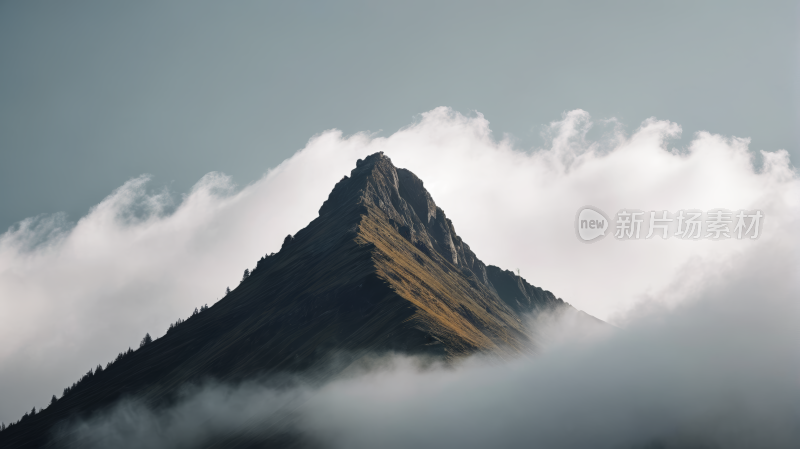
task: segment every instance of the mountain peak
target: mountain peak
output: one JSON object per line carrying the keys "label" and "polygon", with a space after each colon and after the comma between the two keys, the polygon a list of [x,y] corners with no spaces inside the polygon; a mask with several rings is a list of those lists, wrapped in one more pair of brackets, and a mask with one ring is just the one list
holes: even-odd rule
{"label": "mountain peak", "polygon": [[433,251],[451,263],[472,273],[484,284],[489,284],[485,266],[456,233],[453,225],[442,209],[438,207],[420,179],[411,171],[395,167],[388,156],[380,152],[358,160],[349,177],[345,176],[334,188],[329,197],[320,210],[320,216],[338,211],[348,206],[374,207],[382,211],[398,232],[428,255]]}
{"label": "mountain peak", "polygon": [[164,336],[121,356],[100,373],[81,381],[49,408],[0,434],[3,447],[37,447],[45,444],[47,432],[58,420],[84,416],[109,405],[126,395],[134,395],[151,404],[172,400],[183,385],[210,378],[231,382],[283,372],[298,372],[313,368],[324,377],[334,373],[318,371],[324,361],[339,354],[352,360],[369,353],[390,351],[411,354],[425,354],[450,360],[481,351],[511,357],[532,347],[524,319],[527,313],[569,306],[551,293],[531,285],[513,272],[484,264],[455,231],[454,226],[414,173],[394,166],[388,156],[378,152],[358,161],[351,173],[336,184],[313,222],[285,240],[280,252],[263,257],[249,276],[219,302],[173,327]]}

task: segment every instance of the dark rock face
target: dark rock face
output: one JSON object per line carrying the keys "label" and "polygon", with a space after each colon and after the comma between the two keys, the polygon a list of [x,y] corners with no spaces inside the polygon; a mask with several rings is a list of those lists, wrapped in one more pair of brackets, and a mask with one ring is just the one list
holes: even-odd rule
{"label": "dark rock face", "polygon": [[383,211],[401,234],[418,247],[425,247],[436,252],[449,262],[458,267],[467,269],[485,285],[490,285],[485,264],[479,260],[469,247],[456,233],[452,223],[446,216],[443,210],[437,206],[419,178],[408,170],[395,168],[390,159],[381,153],[376,153],[359,162],[349,178],[345,177],[334,189],[329,198],[319,211],[321,215],[335,208],[334,204],[353,199],[342,191],[355,187],[352,183],[357,182],[360,189],[366,194],[361,199],[362,203],[372,205]]}
{"label": "dark rock face", "polygon": [[558,307],[564,305],[563,301],[557,298],[550,292],[529,284],[522,278],[509,270],[503,270],[494,266],[489,266],[487,269],[488,278],[500,298],[513,310],[519,314],[546,310],[550,308]]}
{"label": "dark rock face", "polygon": [[367,353],[392,351],[451,359],[479,352],[515,354],[531,347],[523,321],[524,314],[568,305],[549,292],[533,286],[511,272],[483,264],[457,234],[455,228],[424,187],[423,182],[408,170],[395,168],[388,157],[379,152],[357,162],[350,175],[338,182],[320,209],[318,218],[292,236],[287,236],[279,253],[265,256],[237,288],[213,306],[179,324],[162,337],[120,359],[40,413],[0,433],[0,447],[41,447],[49,442],[50,430],[60,421],[93,413],[126,396],[135,396],[153,404],[169,402],[183,385],[211,378],[231,382],[275,373],[305,371],[321,379],[333,373],[313,371],[332,355],[345,354],[351,361]]}

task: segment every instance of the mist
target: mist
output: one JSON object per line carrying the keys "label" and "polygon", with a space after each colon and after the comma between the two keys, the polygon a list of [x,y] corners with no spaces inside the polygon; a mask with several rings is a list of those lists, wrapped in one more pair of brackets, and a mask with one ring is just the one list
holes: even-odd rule
{"label": "mist", "polygon": [[[800,208],[798,178],[786,151],[751,153],[747,139],[698,133],[687,148],[674,148],[668,143],[682,132],[678,124],[650,118],[629,136],[612,120],[593,122],[587,111],[571,111],[545,128],[543,146],[526,152],[493,132],[483,115],[464,116],[444,107],[420,115],[408,126],[385,138],[362,133],[346,136],[334,129],[313,136],[305,147],[251,185],[239,186],[223,173],[208,173],[186,194],[149,190],[146,174],[126,182],[74,224],[60,215],[34,217],[17,224],[0,237],[0,421],[13,422],[33,405],[40,407],[90,368],[105,363],[130,346],[135,348],[145,333],[160,337],[177,318],[189,316],[195,307],[213,303],[265,254],[277,251],[286,234],[294,234],[312,220],[335,183],[355,167],[355,160],[383,150],[395,163],[416,173],[454,224],[456,231],[484,262],[508,269],[519,268],[523,277],[589,313],[619,325],[628,336],[674,314],[671,323],[716,321],[682,304],[703,296],[719,298],[757,289],[787,298],[792,277],[732,277],[732,266],[758,252],[776,274],[795,266],[784,248],[774,259],[763,255],[797,241],[788,231]],[[692,208],[762,209],[766,216],[759,240],[689,241],[656,239],[624,242],[608,239],[589,246],[576,240],[573,227],[575,210],[589,203],[611,214],[622,208],[673,211]],[[420,374],[404,368],[373,376],[376,380],[402,374],[423,384],[452,376],[478,389],[480,373],[502,378],[502,373],[483,368]],[[541,355],[536,363],[516,362],[502,369],[521,373],[524,367],[547,366],[589,350],[572,348],[558,356]],[[308,435],[326,434],[325,420],[310,412],[302,423]],[[744,283],[738,288],[709,290],[709,285],[722,277]],[[784,307],[775,322],[794,316]],[[589,369],[574,356],[575,370]],[[330,397],[328,386],[313,397]],[[367,444],[357,437],[346,444]],[[755,317],[771,324],[772,317]],[[370,414],[366,403],[359,413]],[[774,299],[758,299],[759,306]],[[684,370],[696,362],[687,359]]]}
{"label": "mist", "polygon": [[565,448],[671,447],[790,448],[800,445],[800,355],[796,346],[800,333],[798,242],[789,227],[782,230],[786,241],[748,251],[723,269],[694,266],[686,267],[704,272],[704,287],[682,298],[676,307],[650,305],[633,309],[630,324],[623,328],[604,326],[587,329],[566,313],[531,318],[540,346],[535,354],[504,362],[476,356],[451,366],[422,364],[410,357],[394,356],[319,386],[297,381],[292,388],[275,389],[257,381],[238,385],[207,384],[188,389],[175,407],[153,410],[133,398],[88,421],[75,424],[62,433],[60,443],[80,443],[81,447],[142,447],[167,448],[197,447],[235,435],[245,435],[251,443],[270,441],[284,435],[307,447],[341,448],[532,447]]}

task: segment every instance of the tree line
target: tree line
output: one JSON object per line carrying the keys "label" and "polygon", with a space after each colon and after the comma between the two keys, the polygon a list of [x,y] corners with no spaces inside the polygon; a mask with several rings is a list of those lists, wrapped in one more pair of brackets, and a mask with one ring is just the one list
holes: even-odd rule
{"label": "tree line", "polygon": [[[71,385],[63,389],[62,398],[72,394],[76,391],[82,390],[109,369],[122,361],[135,352],[130,346],[127,351],[120,352],[115,359],[107,363],[105,368],[99,363],[96,368],[91,369],[78,380]],[[7,425],[4,423],[0,423],[0,432],[10,429],[14,426],[26,421],[41,412],[46,408],[40,408],[38,412],[34,405],[30,412],[26,412],[20,419]],[[143,348],[153,342],[153,338],[147,332],[140,342],[139,349]],[[195,309],[191,316],[195,316],[211,308],[207,304]],[[56,395],[52,395],[48,408],[60,400]],[[178,324],[185,322],[185,320],[180,319],[175,324],[171,324],[167,334],[171,330]]]}
{"label": "tree line", "polygon": [[[121,352],[118,355],[113,361],[108,362],[104,369],[100,363],[95,369],[91,369],[78,380],[63,390],[62,399],[68,395],[83,389],[110,368],[118,364],[129,356],[135,352],[129,347],[127,351]],[[20,419],[7,425],[4,423],[0,422],[0,432],[10,429],[14,426],[19,424],[42,412],[46,408],[40,408],[38,412],[34,405],[30,412],[26,412]],[[186,320],[179,318],[175,323],[171,323],[166,333],[168,334],[189,319],[197,315],[210,309],[209,305],[205,304],[198,309],[196,307],[190,317]],[[139,349],[143,348],[153,342],[153,338],[147,333],[140,342]],[[245,269],[240,284],[250,277],[255,270]],[[48,408],[59,401],[56,395],[52,395]],[[263,256],[258,262],[257,267],[266,259]],[[226,287],[225,297],[231,292],[230,288]],[[274,255],[274,253],[266,256],[267,257]]]}

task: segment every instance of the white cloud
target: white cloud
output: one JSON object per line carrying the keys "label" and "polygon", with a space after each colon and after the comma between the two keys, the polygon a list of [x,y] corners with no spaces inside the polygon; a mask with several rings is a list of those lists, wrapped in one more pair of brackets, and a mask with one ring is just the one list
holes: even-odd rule
{"label": "white cloud", "polygon": [[800,440],[800,383],[800,358],[796,355],[800,326],[797,281],[786,281],[797,273],[796,244],[790,249],[748,252],[761,269],[744,260],[725,270],[723,279],[713,280],[673,310],[639,314],[638,321],[606,338],[559,346],[531,359],[522,359],[503,365],[487,365],[477,361],[454,371],[443,370],[421,373],[406,367],[331,383],[305,404],[304,430],[328,445],[347,448],[372,447],[541,447],[564,448],[646,447],[656,442],[668,447],[796,447]]}
{"label": "white cloud", "polygon": [[[698,289],[725,264],[777,239],[776,232],[797,216],[799,183],[785,151],[765,153],[762,171],[754,169],[746,140],[700,133],[686,150],[670,150],[665,142],[681,131],[677,124],[649,119],[630,137],[614,128],[602,142],[586,140],[590,118],[584,111],[573,111],[547,129],[548,147],[529,153],[517,150],[508,140],[495,141],[483,116],[466,117],[442,107],[421,115],[417,122],[384,139],[362,134],[346,137],[334,129],[313,137],[305,148],[252,184],[237,190],[223,174],[208,174],[174,206],[163,192],[147,192],[145,178],[131,179],[70,228],[58,216],[27,220],[0,237],[0,343],[0,421],[15,420],[33,405],[41,405],[92,366],[109,361],[120,351],[137,344],[146,331],[159,337],[176,318],[189,316],[194,307],[213,302],[265,253],[277,251],[285,234],[293,234],[312,220],[334,184],[354,167],[356,159],[383,150],[396,164],[416,172],[454,223],[456,230],[486,263],[521,269],[522,276],[592,314],[618,318],[647,297],[675,303]],[[589,246],[577,241],[572,227],[576,210],[589,203],[611,214],[624,207],[648,210],[699,208],[760,209],[766,213],[762,238],[756,241],[688,242],[673,239],[621,242],[609,238]]]}
{"label": "white cloud", "polygon": [[250,381],[241,386],[209,385],[190,392],[173,408],[152,410],[135,401],[123,403],[108,413],[72,428],[68,435],[81,441],[81,447],[200,447],[231,435],[246,435],[255,442],[287,432],[316,444],[309,447],[336,448],[540,447],[557,448],[679,447],[792,448],[800,444],[800,358],[796,355],[800,329],[797,238],[784,245],[774,243],[746,251],[746,256],[707,277],[705,285],[672,309],[637,310],[637,319],[624,329],[579,335],[569,317],[549,317],[538,326],[549,330],[550,342],[537,356],[502,362],[473,357],[453,369],[435,365],[422,370],[414,359],[400,357],[378,360],[372,368],[341,377],[318,388],[305,384],[285,390]]}

